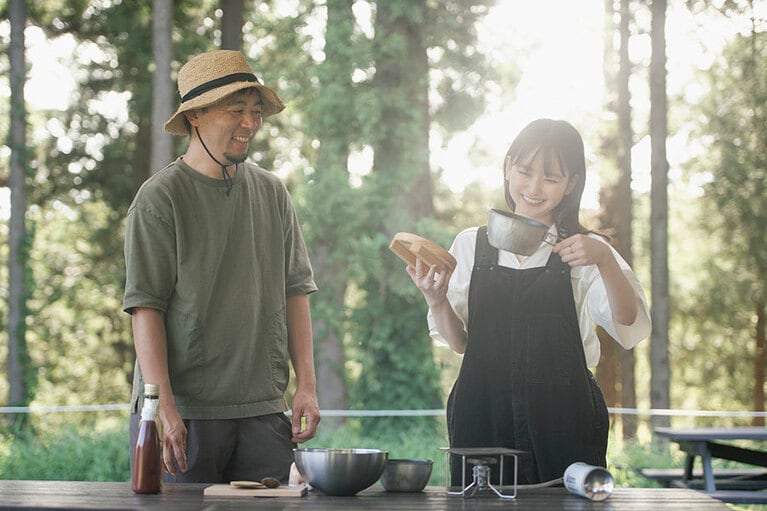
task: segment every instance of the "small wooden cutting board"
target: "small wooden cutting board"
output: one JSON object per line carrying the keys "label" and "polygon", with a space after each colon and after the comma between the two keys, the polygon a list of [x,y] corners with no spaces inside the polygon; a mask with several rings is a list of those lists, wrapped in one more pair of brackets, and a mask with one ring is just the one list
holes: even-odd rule
{"label": "small wooden cutting board", "polygon": [[420,258],[430,266],[435,265],[439,271],[446,268],[452,272],[456,269],[456,259],[446,250],[432,241],[411,233],[401,232],[394,235],[389,247],[389,249],[410,265],[415,266],[416,258]]}
{"label": "small wooden cutting board", "polygon": [[301,497],[306,495],[308,488],[306,484],[302,484],[295,486],[281,486],[277,488],[246,488],[236,487],[229,484],[215,484],[204,488],[204,496],[246,497]]}

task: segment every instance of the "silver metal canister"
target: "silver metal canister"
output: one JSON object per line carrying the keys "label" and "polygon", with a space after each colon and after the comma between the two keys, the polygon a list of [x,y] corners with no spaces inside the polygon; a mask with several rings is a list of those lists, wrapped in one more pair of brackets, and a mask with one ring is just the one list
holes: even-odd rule
{"label": "silver metal canister", "polygon": [[572,493],[577,495],[582,496],[594,501],[601,501],[607,499],[612,493],[614,489],[614,480],[609,471],[602,467],[598,467],[581,462],[577,462],[570,465],[566,470],[563,477],[565,487]]}

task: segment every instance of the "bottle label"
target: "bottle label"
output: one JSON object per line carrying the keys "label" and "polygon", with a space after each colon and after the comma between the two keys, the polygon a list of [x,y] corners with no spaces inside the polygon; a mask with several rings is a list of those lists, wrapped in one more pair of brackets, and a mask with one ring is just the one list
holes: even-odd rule
{"label": "bottle label", "polygon": [[141,415],[141,420],[145,420],[154,421],[156,417],[158,408],[159,400],[155,399],[145,399],[144,404],[142,408]]}

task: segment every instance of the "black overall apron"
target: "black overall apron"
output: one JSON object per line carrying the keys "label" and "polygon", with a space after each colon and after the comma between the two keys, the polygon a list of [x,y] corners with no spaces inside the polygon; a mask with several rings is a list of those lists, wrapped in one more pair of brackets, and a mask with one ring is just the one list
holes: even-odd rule
{"label": "black overall apron", "polygon": [[[448,434],[451,447],[505,447],[529,452],[519,458],[518,483],[529,484],[561,478],[569,464],[578,461],[605,467],[609,419],[603,396],[586,364],[574,300],[569,267],[553,251],[545,267],[520,270],[498,266],[498,250],[489,245],[485,227],[481,227],[477,234],[475,261],[469,291],[468,340],[459,375],[450,394],[447,405]],[[452,456],[452,486],[461,484],[461,456]],[[512,484],[513,466],[510,462],[504,466],[504,484]],[[492,481],[497,482],[499,467],[492,468]],[[471,469],[467,466],[467,477],[470,482]]]}

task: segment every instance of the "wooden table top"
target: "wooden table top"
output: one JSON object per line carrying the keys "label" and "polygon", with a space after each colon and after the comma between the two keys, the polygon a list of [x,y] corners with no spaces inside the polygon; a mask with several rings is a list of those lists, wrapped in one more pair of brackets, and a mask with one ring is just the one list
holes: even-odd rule
{"label": "wooden table top", "polygon": [[667,437],[674,441],[727,440],[767,440],[767,427],[742,427],[720,428],[680,428],[658,427],[653,430],[656,434]]}
{"label": "wooden table top", "polygon": [[483,510],[487,509],[556,510],[646,511],[655,509],[708,511],[729,509],[727,505],[695,490],[670,488],[617,488],[608,501],[594,502],[569,493],[562,487],[530,490],[520,489],[515,500],[502,500],[488,491],[471,498],[446,495],[444,487],[430,487],[419,493],[387,493],[377,484],[353,497],[330,497],[313,490],[303,497],[217,497],[203,496],[204,484],[166,484],[159,495],[134,495],[129,483],[106,482],[34,481],[2,480],[0,484],[0,508],[76,509],[154,509],[168,511],[175,509],[195,510],[212,509],[321,510],[363,509],[368,510]]}

